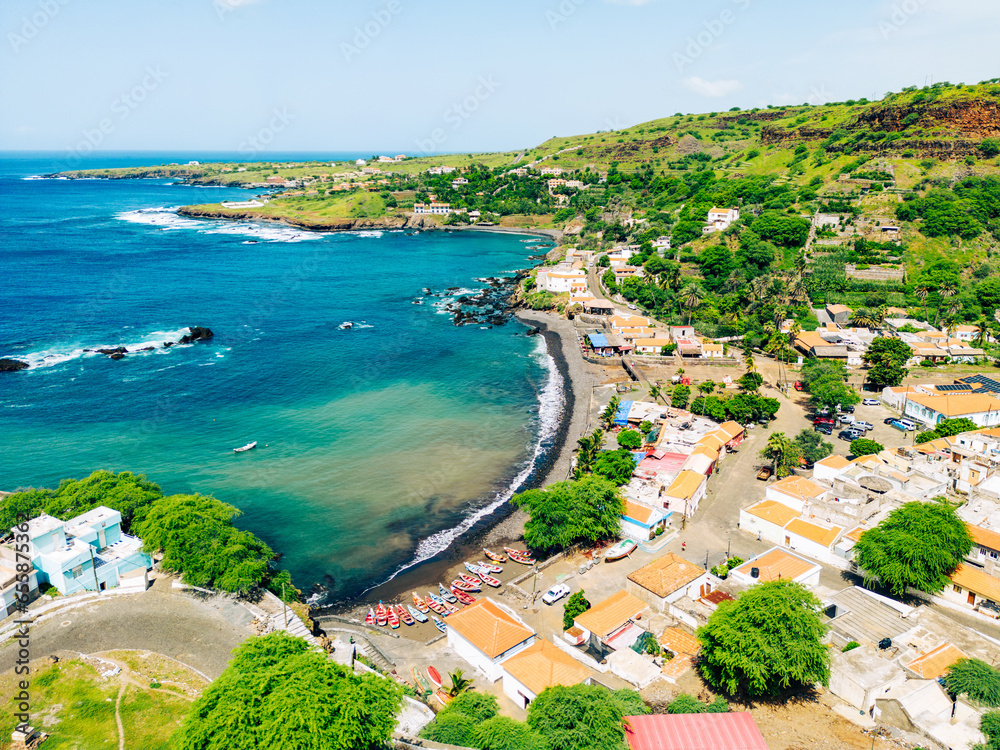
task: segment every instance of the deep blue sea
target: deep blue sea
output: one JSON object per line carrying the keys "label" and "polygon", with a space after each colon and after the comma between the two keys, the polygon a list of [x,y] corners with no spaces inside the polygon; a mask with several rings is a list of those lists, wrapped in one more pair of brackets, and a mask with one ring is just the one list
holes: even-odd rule
{"label": "deep blue sea", "polygon": [[[102,468],[146,474],[168,493],[209,493],[244,512],[237,522],[273,546],[299,586],[328,585],[335,599],[351,595],[441,551],[476,520],[505,500],[550,446],[562,408],[561,384],[540,337],[528,337],[517,320],[500,327],[455,326],[437,298],[422,299],[422,288],[478,290],[481,277],[503,275],[531,265],[528,237],[507,235],[385,232],[317,234],[278,225],[190,220],[173,212],[180,205],[249,197],[244,189],[183,187],[166,180],[76,181],[30,178],[62,166],[59,154],[0,154],[0,356],[28,361],[31,369],[0,375],[0,490],[49,485]],[[147,165],[189,160],[244,159],[236,154],[141,154],[94,154],[76,168]],[[215,331],[212,341],[161,348],[195,324]],[[115,361],[83,349],[119,346],[156,349]],[[235,455],[233,448],[258,440],[258,449]]]}

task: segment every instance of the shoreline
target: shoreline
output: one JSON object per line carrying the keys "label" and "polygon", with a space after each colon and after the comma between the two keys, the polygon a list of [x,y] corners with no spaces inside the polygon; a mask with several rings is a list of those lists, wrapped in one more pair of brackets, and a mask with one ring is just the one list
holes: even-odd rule
{"label": "shoreline", "polygon": [[[568,478],[578,437],[586,431],[592,420],[593,390],[601,382],[600,373],[580,357],[572,322],[549,313],[518,309],[513,316],[523,325],[540,328],[539,333],[545,340],[547,354],[552,357],[557,372],[562,381],[563,407],[552,444],[538,463],[532,473],[516,492],[542,487]],[[521,546],[527,515],[507,500],[455,540],[446,550],[401,572],[393,578],[378,584],[347,600],[313,609],[317,616],[332,615],[363,620],[367,607],[379,601],[408,603],[410,591],[434,588],[440,582],[446,583],[464,571],[463,561],[481,559],[483,547]],[[524,571],[517,566],[509,566],[500,577],[504,582]],[[501,589],[495,592],[485,591],[479,596],[502,594]]]}

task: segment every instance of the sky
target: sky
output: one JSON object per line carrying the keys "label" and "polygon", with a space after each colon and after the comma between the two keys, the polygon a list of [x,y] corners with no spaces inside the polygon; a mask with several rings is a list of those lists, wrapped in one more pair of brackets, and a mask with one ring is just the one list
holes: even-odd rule
{"label": "sky", "polygon": [[768,0],[525,0],[421,2],[398,0],[2,0],[0,8],[0,150],[99,150],[348,151],[407,154],[525,149],[552,137],[615,129],[674,114],[869,98],[928,82],[972,83],[1000,76],[996,48],[1000,6],[995,0],[791,1]]}

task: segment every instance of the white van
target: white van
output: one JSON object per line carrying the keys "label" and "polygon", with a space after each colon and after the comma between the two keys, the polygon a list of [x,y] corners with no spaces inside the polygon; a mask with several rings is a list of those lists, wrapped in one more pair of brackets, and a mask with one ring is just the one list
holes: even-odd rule
{"label": "white van", "polygon": [[907,419],[901,419],[896,420],[901,424],[906,427],[907,430],[912,431],[917,429],[917,424]]}

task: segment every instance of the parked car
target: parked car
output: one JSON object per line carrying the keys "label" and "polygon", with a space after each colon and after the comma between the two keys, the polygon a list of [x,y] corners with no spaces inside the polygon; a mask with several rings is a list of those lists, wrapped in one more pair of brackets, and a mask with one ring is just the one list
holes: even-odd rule
{"label": "parked car", "polygon": [[830,425],[824,424],[818,424],[814,426],[814,431],[816,431],[826,435],[831,435],[834,428]]}
{"label": "parked car", "polygon": [[628,309],[632,310],[636,310],[637,308],[635,304],[628,304]]}
{"label": "parked car", "polygon": [[891,425],[892,423],[897,421],[897,417],[888,417],[883,420],[883,423],[887,425]]}
{"label": "parked car", "polygon": [[570,593],[570,588],[565,584],[557,584],[550,589],[543,595],[542,600],[545,604],[550,605],[554,604],[557,601]]}
{"label": "parked car", "polygon": [[877,399],[871,398],[863,399],[862,404],[866,406],[878,406],[881,402]]}
{"label": "parked car", "polygon": [[845,413],[854,413],[855,409],[854,405],[842,406],[838,404],[836,408],[838,412]]}
{"label": "parked car", "polygon": [[817,410],[816,409],[816,414],[823,416],[825,416],[829,414],[831,410],[827,407],[823,407]]}
{"label": "parked car", "polygon": [[804,390],[804,386],[802,382],[800,381],[795,381],[794,386],[793,386],[796,391],[802,391]]}
{"label": "parked car", "polygon": [[839,438],[846,441],[852,441],[862,437],[861,432],[856,430],[850,429],[852,430],[845,430],[841,431],[838,435]]}
{"label": "parked car", "polygon": [[759,468],[757,475],[757,479],[765,481],[771,477],[772,473],[772,468],[769,466],[763,466]]}
{"label": "parked car", "polygon": [[906,432],[908,428],[897,419],[893,418],[888,421],[889,425],[901,431]]}
{"label": "parked car", "polygon": [[862,429],[866,431],[874,429],[874,425],[868,422],[862,421],[856,421],[852,423],[854,429]]}
{"label": "parked car", "polygon": [[915,422],[909,421],[911,420],[901,418],[897,420],[908,430],[916,430],[917,426]]}
{"label": "parked car", "polygon": [[853,423],[855,418],[851,415],[847,414],[839,415],[838,419],[841,424],[848,424]]}
{"label": "parked car", "polygon": [[820,424],[825,425],[829,425],[831,426],[835,424],[834,420],[828,417],[816,417],[814,420],[814,425],[818,425]]}

